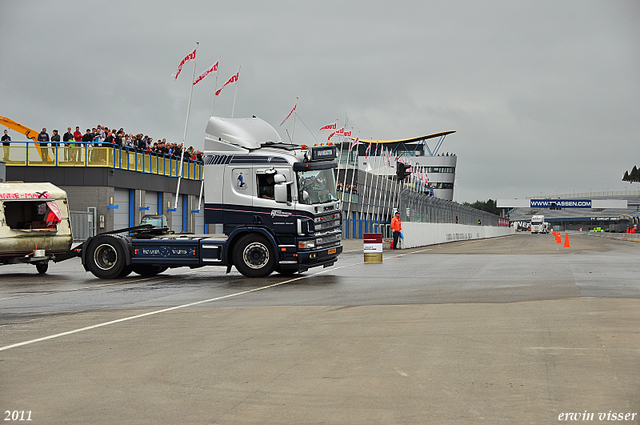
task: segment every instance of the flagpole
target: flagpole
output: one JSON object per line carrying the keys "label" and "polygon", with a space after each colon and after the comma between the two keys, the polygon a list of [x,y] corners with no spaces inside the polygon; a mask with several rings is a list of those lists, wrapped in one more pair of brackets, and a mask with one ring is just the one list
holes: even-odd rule
{"label": "flagpole", "polygon": [[236,74],[238,78],[237,77],[235,91],[231,117],[232,118],[234,117],[235,105],[236,101],[237,91],[239,83],[239,76],[240,68],[241,68],[239,65],[238,73]]}
{"label": "flagpole", "polygon": [[[398,187],[399,185],[394,172],[394,176],[392,180],[395,184],[392,186],[392,190],[391,195],[392,193],[391,200],[392,208],[396,205],[397,201],[397,197]],[[397,172],[397,155],[396,157],[394,153],[394,171]]]}
{"label": "flagpole", "polygon": [[203,194],[204,183],[204,179],[202,179],[198,203],[198,211],[202,210],[201,209],[202,200]]}
{"label": "flagpole", "polygon": [[[344,145],[343,146],[343,141],[340,141],[340,151],[338,157],[338,177],[340,177],[340,165],[342,158],[343,149]],[[347,178],[346,174],[346,170],[345,170],[343,186],[343,194],[346,187],[346,178]],[[336,119],[336,132],[338,126],[337,124],[340,120]],[[347,160],[347,164],[348,166],[348,162]]]}
{"label": "flagpole", "polygon": [[[379,145],[377,142],[376,147],[375,154],[372,169],[372,176],[375,174],[375,184],[372,185],[374,189],[373,200],[372,213],[373,217],[377,217],[377,203],[376,199],[378,198],[379,192],[378,184],[379,180],[379,174],[375,173],[377,155],[379,147]],[[374,218],[374,227],[377,232],[377,225]]]}
{"label": "flagpole", "polygon": [[[349,199],[349,203],[347,213],[347,217],[350,218],[350,208],[352,203],[353,187],[354,177],[358,170],[357,166],[358,156],[357,154],[354,164],[354,168],[352,172],[352,177],[350,186]],[[344,180],[343,187],[343,199],[344,197],[344,192],[346,185],[346,181],[348,170],[348,166],[351,149],[349,149],[347,159],[347,166],[345,170]],[[357,149],[357,143],[354,147]],[[359,214],[362,215],[362,210]]]}
{"label": "flagpole", "polygon": [[[365,190],[367,193],[366,199],[367,201],[367,211],[365,217],[365,226],[366,228],[366,223],[369,215],[370,205],[370,188],[368,184],[367,185],[368,178],[368,174],[369,174],[366,169],[364,170],[365,174]],[[367,151],[365,151],[365,159],[367,159],[367,167],[368,165],[368,158]],[[363,194],[363,199],[364,197],[364,192]],[[370,141],[369,146],[371,143]]]}
{"label": "flagpole", "polygon": [[386,174],[388,170],[388,167],[390,167],[390,162],[388,158],[388,156],[386,156],[385,169],[385,176],[386,180],[384,182],[384,186],[385,188],[383,201],[384,207],[382,208],[386,208],[388,195],[390,193],[388,185],[389,184],[388,179],[388,175]]}
{"label": "flagpole", "polygon": [[[371,209],[371,205],[372,197],[371,191],[374,190],[373,198],[375,198],[375,187],[373,182],[374,178],[373,171],[373,165],[371,168],[371,181],[368,193],[367,215],[368,216]],[[373,220],[372,222],[372,226],[371,231],[373,231]],[[369,161],[367,161],[367,166],[369,165]],[[375,155],[375,150],[374,152],[374,157]],[[375,159],[372,161],[375,162]],[[371,141],[370,144],[372,143]],[[377,150],[377,145],[376,148]]]}
{"label": "flagpole", "polygon": [[[385,182],[380,182],[380,173],[378,172],[378,176],[376,179],[376,186],[381,186],[379,187],[378,188],[378,204],[376,207],[376,212],[378,216],[378,229],[380,229],[380,213],[382,209],[382,205],[379,204],[382,202],[382,183],[384,183]],[[379,155],[378,162],[378,170],[381,168],[382,164],[382,155]],[[376,151],[378,150],[377,148]]]}
{"label": "flagpole", "polygon": [[[372,230],[377,227],[375,222],[376,212],[377,207],[376,204],[376,200],[378,193],[378,185],[379,175],[375,174],[375,170],[376,162],[376,157],[379,146],[376,142],[376,148],[374,152],[374,158],[372,162],[373,163],[372,168],[372,187],[373,191],[372,218],[373,218],[372,223]],[[375,183],[373,182],[374,174],[375,176]]]}
{"label": "flagpole", "polygon": [[220,56],[218,56],[217,65],[218,63],[218,69],[216,72],[215,82],[214,85],[212,107],[211,113],[211,117],[215,116],[214,115],[214,111],[216,96],[217,87],[219,72],[219,64]]}
{"label": "flagpole", "polygon": [[[192,77],[190,85],[190,93],[189,97],[187,113],[182,146],[181,152],[180,165],[179,177],[178,178],[174,208],[177,209],[178,203],[179,193],[181,181],[183,170],[183,162],[185,146],[184,145],[186,141],[188,126],[190,112],[191,106],[192,95],[195,78],[196,64],[196,57],[193,62],[194,62],[193,71]],[[199,44],[199,42],[196,42],[196,51]]]}
{"label": "flagpole", "polygon": [[[292,144],[293,144],[295,135],[295,127],[297,111],[294,111],[293,122],[292,134],[291,139]],[[300,97],[296,97],[296,103],[294,107],[296,109],[297,109],[297,105],[299,98]]]}

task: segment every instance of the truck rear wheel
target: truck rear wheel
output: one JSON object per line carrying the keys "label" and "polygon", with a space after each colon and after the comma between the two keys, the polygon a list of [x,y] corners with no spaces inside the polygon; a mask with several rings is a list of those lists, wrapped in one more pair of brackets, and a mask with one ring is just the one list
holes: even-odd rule
{"label": "truck rear wheel", "polygon": [[124,248],[121,244],[115,237],[109,235],[107,236],[98,236],[89,243],[86,256],[87,268],[97,277],[103,279],[110,279],[117,278],[123,275],[126,268],[126,253]]}
{"label": "truck rear wheel", "polygon": [[233,261],[236,268],[240,273],[247,277],[265,277],[272,273],[275,268],[275,254],[273,248],[267,239],[263,236],[256,234],[249,234],[242,237],[235,246],[233,254]]}
{"label": "truck rear wheel", "polygon": [[137,274],[143,277],[151,277],[163,272],[167,270],[168,267],[164,266],[142,265],[137,264],[132,266],[132,271]]}

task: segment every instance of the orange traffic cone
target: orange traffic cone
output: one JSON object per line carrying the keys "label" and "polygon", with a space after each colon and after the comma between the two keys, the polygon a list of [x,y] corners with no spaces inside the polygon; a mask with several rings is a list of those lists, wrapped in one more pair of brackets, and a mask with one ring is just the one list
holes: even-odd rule
{"label": "orange traffic cone", "polygon": [[561,239],[560,233],[556,231],[555,234],[556,243],[560,244],[561,242],[562,244]]}
{"label": "orange traffic cone", "polygon": [[568,238],[568,233],[565,233],[565,239],[564,248],[570,248],[569,237]]}

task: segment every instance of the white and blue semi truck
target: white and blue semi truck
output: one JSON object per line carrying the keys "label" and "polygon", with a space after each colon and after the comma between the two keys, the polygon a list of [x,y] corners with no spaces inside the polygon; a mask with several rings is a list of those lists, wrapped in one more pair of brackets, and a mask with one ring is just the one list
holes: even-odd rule
{"label": "white and blue semi truck", "polygon": [[90,238],[68,255],[59,257],[80,256],[85,269],[100,278],[115,278],[125,276],[132,272],[147,276],[158,274],[169,268],[185,266],[193,268],[210,265],[226,266],[228,273],[233,266],[246,277],[263,277],[275,272],[287,275],[305,271],[312,267],[333,265],[342,251],[341,234],[341,202],[337,197],[334,173],[337,153],[335,145],[307,146],[283,142],[274,128],[259,118],[229,118],[211,117],[207,125],[204,149],[204,219],[210,227],[222,228],[223,234],[171,234],[148,225],[100,234]]}

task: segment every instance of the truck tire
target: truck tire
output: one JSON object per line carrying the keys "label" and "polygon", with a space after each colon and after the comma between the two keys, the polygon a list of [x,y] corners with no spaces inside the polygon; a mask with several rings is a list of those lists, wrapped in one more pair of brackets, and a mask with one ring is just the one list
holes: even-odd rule
{"label": "truck tire", "polygon": [[44,274],[47,272],[48,268],[48,262],[42,262],[40,263],[36,263],[35,265],[37,270],[39,274]]}
{"label": "truck tire", "polygon": [[116,237],[109,235],[95,237],[88,245],[86,257],[87,267],[96,277],[103,279],[112,279],[120,277],[124,275],[123,271],[127,270],[126,263],[126,253],[124,247]]}
{"label": "truck tire", "polygon": [[236,268],[240,273],[247,277],[263,277],[267,276],[273,272],[275,268],[275,255],[274,250],[271,244],[264,236],[257,234],[247,234],[240,239],[234,248],[233,257],[233,261]]}
{"label": "truck tire", "polygon": [[124,278],[128,276],[133,271],[131,265],[127,265],[129,266],[125,266],[122,271],[118,274],[117,278]]}
{"label": "truck tire", "polygon": [[163,272],[167,270],[168,267],[164,266],[144,265],[136,264],[131,267],[132,271],[137,274],[143,277],[152,277]]}

